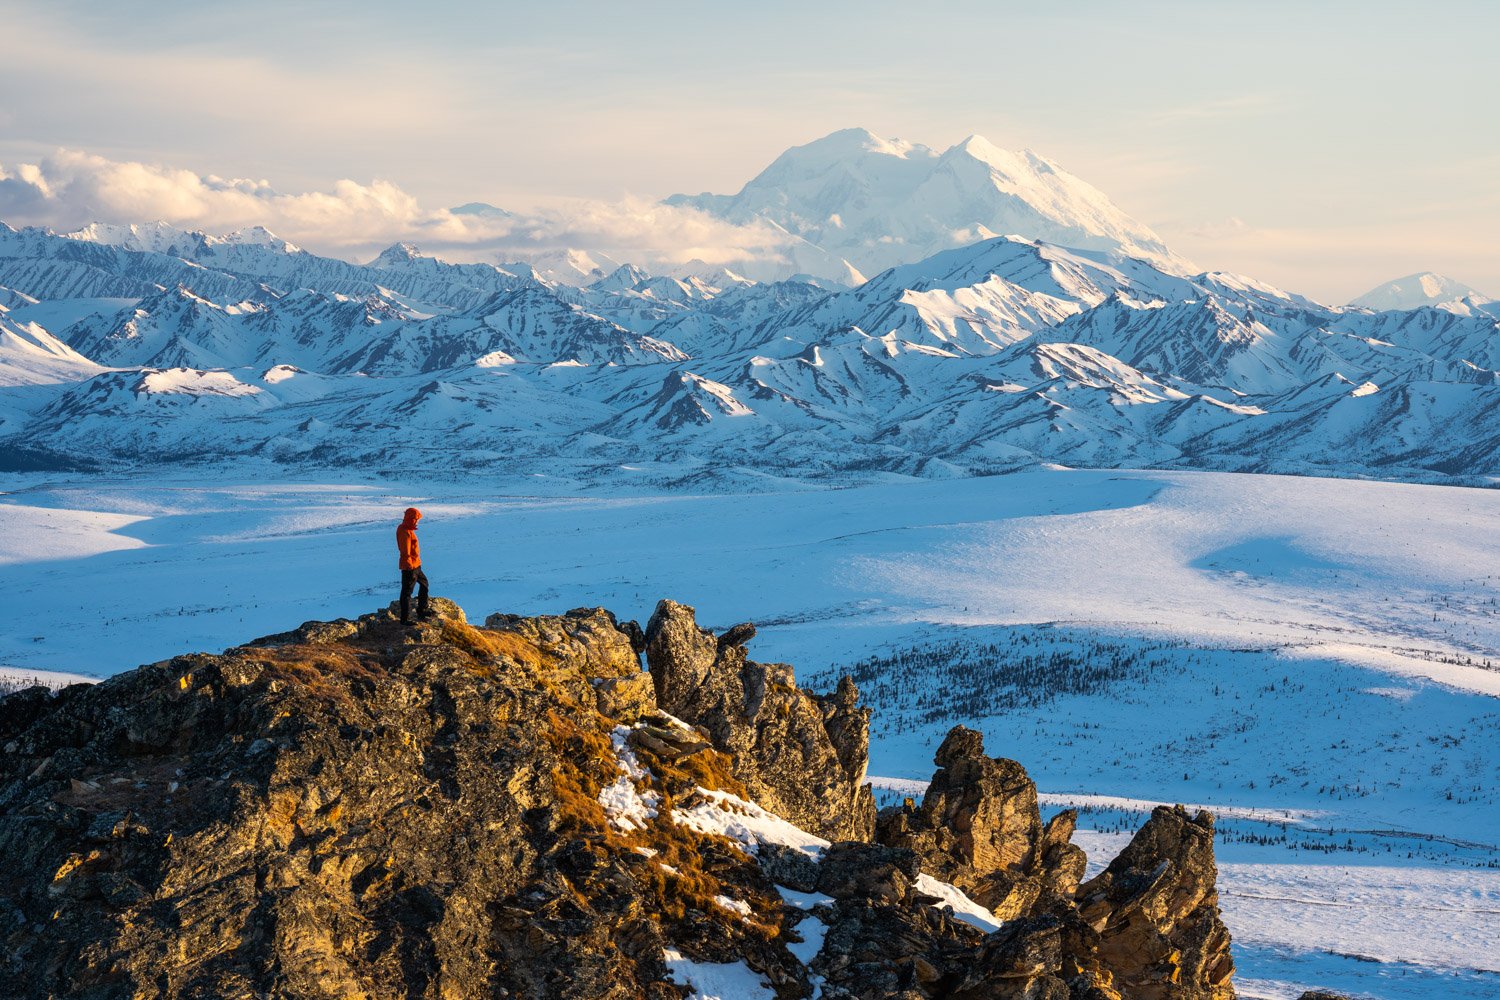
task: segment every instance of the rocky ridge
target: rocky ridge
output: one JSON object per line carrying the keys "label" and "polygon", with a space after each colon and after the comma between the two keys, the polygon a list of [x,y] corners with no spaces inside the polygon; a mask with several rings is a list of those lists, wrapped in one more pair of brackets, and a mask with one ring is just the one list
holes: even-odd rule
{"label": "rocky ridge", "polygon": [[789,667],[749,659],[750,624],[717,636],[698,627],[691,607],[663,600],[645,629],[596,608],[537,618],[495,614],[475,628],[452,602],[436,601],[436,617],[408,630],[386,609],[353,621],[315,622],[214,655],[188,654],[54,694],[35,687],[0,700],[0,975],[15,997],[528,997],[682,998],[736,975],[746,998],[1232,998],[1229,937],[1217,910],[1211,815],[1161,807],[1108,869],[1086,883],[1068,812],[1042,824],[1034,785],[1017,762],[987,757],[978,733],[956,727],[935,756],[939,769],[925,798],[876,814],[865,779],[869,716],[848,678],[829,696],[801,691]]}

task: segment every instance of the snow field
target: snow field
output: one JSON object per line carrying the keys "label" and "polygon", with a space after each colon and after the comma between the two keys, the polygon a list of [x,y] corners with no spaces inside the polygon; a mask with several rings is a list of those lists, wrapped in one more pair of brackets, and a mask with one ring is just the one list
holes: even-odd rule
{"label": "snow field", "polygon": [[820,858],[829,841],[802,830],[791,823],[753,803],[727,792],[697,787],[697,792],[702,800],[690,806],[676,808],[672,814],[674,821],[698,832],[725,837],[737,843],[746,853],[753,854],[763,844],[779,844],[799,850],[813,858]]}
{"label": "snow field", "polygon": [[630,729],[625,726],[617,726],[611,734],[612,744],[622,775],[600,791],[599,800],[610,823],[619,830],[626,833],[647,828],[649,820],[657,816],[661,801],[660,793],[653,790],[641,790],[637,785],[649,782],[650,774],[641,764],[626,742]]}
{"label": "snow field", "polygon": [[666,962],[675,980],[694,990],[689,996],[689,1000],[775,1000],[775,991],[757,974],[742,961],[731,963],[713,963],[699,962],[688,959],[675,949],[664,949]]}
{"label": "snow field", "polygon": [[0,534],[0,566],[84,558],[105,552],[141,548],[146,543],[123,534],[120,530],[145,519],[126,514],[5,504],[0,516],[4,529]]}

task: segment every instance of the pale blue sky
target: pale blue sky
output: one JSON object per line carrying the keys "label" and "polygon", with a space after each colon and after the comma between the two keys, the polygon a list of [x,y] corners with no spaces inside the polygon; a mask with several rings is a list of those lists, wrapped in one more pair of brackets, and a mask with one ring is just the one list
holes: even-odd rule
{"label": "pale blue sky", "polygon": [[1382,280],[1422,269],[1440,270],[1500,297],[1500,130],[1496,126],[1500,4],[1264,3],[766,3],[338,4],[159,2],[0,4],[0,166],[37,162],[61,148],[221,176],[265,179],[280,192],[327,191],[340,179],[389,181],[427,207],[480,199],[518,208],[552,196],[656,198],[677,191],[734,191],[783,149],[849,125],[942,147],[976,132],[1007,148],[1032,147],[1094,184],[1201,266],[1239,270],[1327,300],[1343,301]]}

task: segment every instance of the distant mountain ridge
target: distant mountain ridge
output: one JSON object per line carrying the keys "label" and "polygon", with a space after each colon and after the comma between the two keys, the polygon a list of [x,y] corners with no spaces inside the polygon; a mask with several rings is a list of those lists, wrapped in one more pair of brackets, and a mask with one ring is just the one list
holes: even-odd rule
{"label": "distant mountain ridge", "polygon": [[1455,279],[1431,272],[1423,272],[1385,282],[1356,299],[1350,305],[1376,311],[1416,309],[1429,306],[1464,315],[1480,312],[1500,317],[1500,302]]}
{"label": "distant mountain ridge", "polygon": [[1188,276],[1112,251],[1070,249],[1017,237],[995,237],[886,270],[853,289],[801,280],[760,284],[724,271],[717,282],[655,275],[625,264],[583,286],[551,281],[529,267],[446,263],[399,244],[363,266],[311,255],[262,232],[241,240],[186,240],[149,227],[112,232],[140,250],[28,230],[0,229],[0,353],[0,459],[12,468],[107,467],[189,461],[524,468],[585,482],[650,472],[666,483],[743,476],[842,481],[886,474],[941,476],[984,474],[1046,462],[1091,466],[1208,468],[1486,483],[1500,465],[1500,326],[1492,316],[1432,308],[1383,312],[1326,306],[1245,277],[1216,272]]}
{"label": "distant mountain ridge", "polygon": [[[891,266],[913,263],[943,250],[1002,235],[1019,235],[1072,247],[1111,251],[1152,261],[1167,271],[1186,274],[1195,270],[1148,228],[1119,209],[1102,192],[1033,151],[1006,152],[976,134],[942,152],[917,143],[885,139],[858,128],[842,130],[786,151],[735,195],[672,195],[664,203],[696,209],[736,225],[752,225],[781,235],[781,244],[755,253],[733,266],[744,277],[767,282],[804,275],[852,286]],[[244,272],[231,263],[241,247],[269,247],[296,256],[302,249],[253,226],[219,237],[158,223],[134,225],[92,224],[65,235],[81,242],[164,254]],[[525,269],[554,283],[584,286],[629,263],[596,246],[518,252],[522,264],[500,264],[507,271]],[[457,218],[492,221],[516,219],[516,214],[485,202],[471,202],[448,210]],[[696,260],[654,270],[678,278],[715,276],[720,269]],[[335,291],[325,280],[313,287]]]}

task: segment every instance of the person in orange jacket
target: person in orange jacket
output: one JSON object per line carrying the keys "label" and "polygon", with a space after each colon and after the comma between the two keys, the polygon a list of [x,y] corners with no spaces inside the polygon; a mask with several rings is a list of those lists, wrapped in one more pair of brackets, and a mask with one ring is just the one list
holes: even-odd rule
{"label": "person in orange jacket", "polygon": [[423,515],[418,508],[406,508],[404,519],[396,531],[401,576],[400,605],[402,624],[412,624],[410,613],[410,602],[413,586],[418,587],[418,617],[424,619],[430,617],[429,603],[429,582],[422,569],[418,539],[416,534],[418,522]]}

